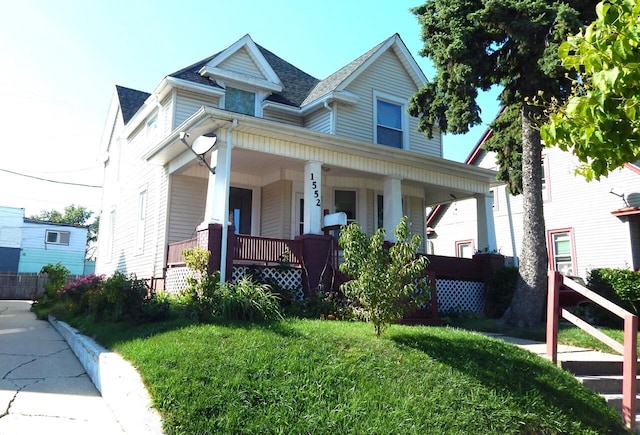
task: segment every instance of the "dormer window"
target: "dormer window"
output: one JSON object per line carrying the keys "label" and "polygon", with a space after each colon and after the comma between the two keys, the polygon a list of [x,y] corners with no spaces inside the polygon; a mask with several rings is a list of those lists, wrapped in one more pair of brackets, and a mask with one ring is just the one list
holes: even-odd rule
{"label": "dormer window", "polygon": [[392,96],[374,92],[374,118],[375,122],[374,137],[374,142],[378,144],[385,145],[401,149],[408,149],[407,138],[407,127],[408,122],[406,117],[405,102],[398,98]]}
{"label": "dormer window", "polygon": [[231,111],[238,113],[254,116],[256,112],[255,108],[256,104],[256,95],[255,93],[227,86],[225,92],[225,109]]}

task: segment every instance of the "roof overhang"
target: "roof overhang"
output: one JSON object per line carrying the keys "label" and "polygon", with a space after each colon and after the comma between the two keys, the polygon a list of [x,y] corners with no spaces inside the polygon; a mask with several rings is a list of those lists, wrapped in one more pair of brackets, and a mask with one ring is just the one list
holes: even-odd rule
{"label": "roof overhang", "polygon": [[618,217],[639,216],[640,216],[640,206],[636,206],[638,207],[626,207],[621,209],[615,210],[611,212],[614,216]]}

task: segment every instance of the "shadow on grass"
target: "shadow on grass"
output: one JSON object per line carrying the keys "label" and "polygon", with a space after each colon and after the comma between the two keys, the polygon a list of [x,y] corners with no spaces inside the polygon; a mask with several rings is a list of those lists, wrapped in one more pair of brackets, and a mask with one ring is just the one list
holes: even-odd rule
{"label": "shadow on grass", "polygon": [[[432,359],[474,378],[480,383],[500,394],[507,395],[521,407],[533,411],[532,406],[541,401],[590,426],[601,427],[607,422],[620,421],[619,417],[595,393],[583,387],[569,374],[555,367],[549,362],[527,351],[494,339],[468,335],[468,333],[453,331],[447,336],[422,331],[418,332],[404,331],[390,334],[389,338],[399,345],[409,347],[425,353]],[[621,428],[619,433],[625,433]]]}

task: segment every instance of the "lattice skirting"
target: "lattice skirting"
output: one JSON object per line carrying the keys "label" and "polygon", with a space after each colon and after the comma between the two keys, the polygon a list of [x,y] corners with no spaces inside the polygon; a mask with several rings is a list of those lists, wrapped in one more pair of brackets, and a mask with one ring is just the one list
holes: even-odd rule
{"label": "lattice skirting", "polygon": [[194,276],[194,272],[186,266],[184,267],[176,267],[167,269],[165,283],[165,291],[169,293],[175,294],[182,290],[186,289],[188,285],[186,278]]}
{"label": "lattice skirting", "polygon": [[436,279],[436,287],[438,302],[438,308],[440,312],[452,309],[458,312],[469,312],[467,311],[482,313],[484,306],[484,301],[485,285],[481,282],[440,279]]}
{"label": "lattice skirting", "polygon": [[302,300],[304,296],[302,285],[303,272],[301,268],[289,268],[266,266],[234,266],[231,280],[234,284],[243,277],[247,275],[253,275],[255,279],[261,282],[267,282],[272,281],[285,290],[292,292],[295,300]]}

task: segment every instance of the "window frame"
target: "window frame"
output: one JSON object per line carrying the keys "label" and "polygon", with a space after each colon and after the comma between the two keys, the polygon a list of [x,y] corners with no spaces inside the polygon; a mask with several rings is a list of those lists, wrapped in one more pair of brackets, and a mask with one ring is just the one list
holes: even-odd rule
{"label": "window frame", "polygon": [[548,264],[549,270],[555,271],[559,271],[556,260],[558,256],[556,249],[555,238],[556,236],[565,234],[568,236],[570,245],[570,253],[571,271],[567,276],[577,276],[577,267],[574,232],[573,228],[558,228],[560,229],[547,230],[547,240]]}
{"label": "window frame", "polygon": [[[224,84],[225,92],[220,102],[220,106],[225,110],[235,113],[243,114],[249,116],[262,117],[262,107],[259,101],[262,93],[253,89],[248,89],[242,86],[238,86],[231,84]],[[227,108],[227,89],[232,89],[234,90],[254,95],[253,113],[240,112]]]}
{"label": "window frame", "polygon": [[146,226],[146,220],[148,205],[148,192],[147,188],[141,188],[138,193],[138,201],[136,219],[136,232],[135,245],[136,253],[141,254],[144,250]]}
{"label": "window frame", "polygon": [[[409,137],[409,120],[407,110],[407,100],[392,95],[377,91],[373,91],[373,143],[380,145],[398,149],[406,150],[410,150]],[[398,106],[400,111],[400,116],[401,128],[398,130],[393,127],[380,124],[378,124],[378,103],[379,101]],[[378,142],[378,128],[380,127],[394,129],[401,132],[401,146],[399,147]]]}
{"label": "window frame", "polygon": [[[65,246],[69,246],[70,242],[70,237],[71,233],[70,231],[56,230],[45,230],[45,244]],[[56,234],[56,241],[49,241],[49,234]],[[65,243],[63,235],[66,235],[66,241]]]}
{"label": "window frame", "polygon": [[542,154],[541,161],[541,173],[542,177],[541,181],[542,185],[541,187],[543,202],[547,202],[551,201],[551,195],[549,171],[549,161],[548,154]]}
{"label": "window frame", "polygon": [[[455,256],[458,258],[472,258],[475,248],[475,244],[473,239],[466,239],[468,240],[463,240],[455,241]],[[465,257],[461,255],[461,248],[465,246],[469,246],[471,250],[471,257]]]}

